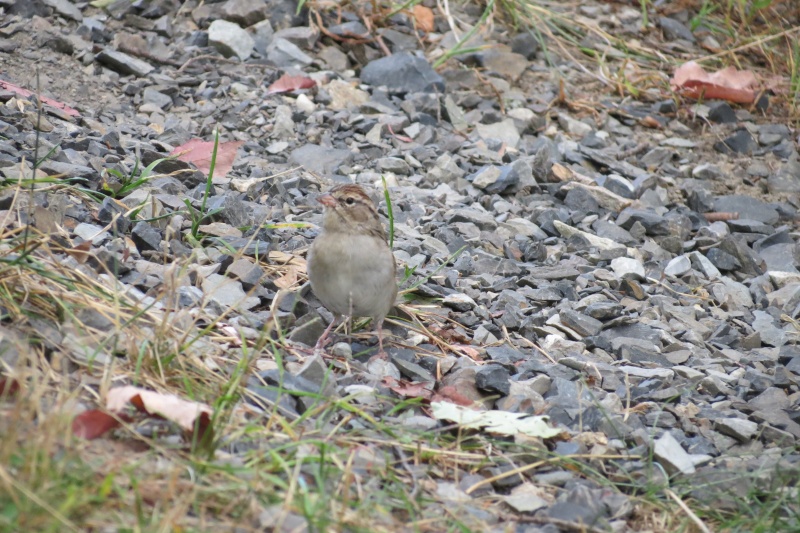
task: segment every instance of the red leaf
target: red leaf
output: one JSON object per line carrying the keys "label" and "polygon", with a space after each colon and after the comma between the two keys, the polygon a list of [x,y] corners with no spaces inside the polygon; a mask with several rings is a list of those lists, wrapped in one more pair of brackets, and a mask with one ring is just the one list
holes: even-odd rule
{"label": "red leaf", "polygon": [[698,64],[693,61],[689,61],[677,68],[670,83],[673,89],[683,95],[690,98],[721,99],[742,104],[749,104],[754,102],[759,90],[759,84],[753,72],[749,71],[740,71],[733,67],[728,67],[714,73],[709,74]]}
{"label": "red leaf", "polygon": [[431,402],[442,402],[444,401],[467,407],[471,407],[475,402],[460,393],[452,386],[444,386],[439,388],[431,399]]}
{"label": "red leaf", "polygon": [[[76,110],[65,104],[43,96],[40,96],[41,101],[46,104],[61,110],[68,115],[77,117],[81,114]],[[26,98],[27,98],[35,94],[34,93],[16,85],[6,81],[0,80],[0,87]]]}
{"label": "red leaf", "polygon": [[268,94],[284,93],[302,89],[307,89],[315,86],[316,82],[312,79],[304,76],[292,76],[284,73],[280,78],[270,85],[268,89]]}
{"label": "red leaf", "polygon": [[73,419],[72,426],[72,431],[74,435],[90,440],[99,437],[120,425],[118,419],[102,411],[94,409],[86,411],[78,415]]}
{"label": "red leaf", "polygon": [[[214,146],[214,142],[207,142],[200,139],[193,139],[171,151],[170,155],[177,155],[179,160],[192,163],[201,171],[207,174],[209,172]],[[244,141],[230,141],[228,142],[222,142],[218,145],[215,172],[215,176],[225,176],[231,169],[236,158],[237,151]]]}
{"label": "red leaf", "polygon": [[19,392],[20,388],[19,382],[15,379],[10,377],[2,377],[0,380],[0,396],[4,396],[11,397],[15,396]]}

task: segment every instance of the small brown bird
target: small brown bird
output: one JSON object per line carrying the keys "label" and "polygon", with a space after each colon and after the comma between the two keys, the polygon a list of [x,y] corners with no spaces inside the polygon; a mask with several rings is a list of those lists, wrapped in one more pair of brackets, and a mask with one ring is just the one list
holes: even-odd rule
{"label": "small brown bird", "polygon": [[[313,292],[335,316],[354,317],[371,317],[377,330],[379,343],[379,353],[383,353],[382,323],[394,304],[397,293],[396,270],[395,258],[390,249],[374,203],[360,186],[352,184],[337,185],[318,199],[324,207],[322,229],[310,248],[307,269]],[[316,344],[316,349],[321,348],[335,322],[335,317]]]}

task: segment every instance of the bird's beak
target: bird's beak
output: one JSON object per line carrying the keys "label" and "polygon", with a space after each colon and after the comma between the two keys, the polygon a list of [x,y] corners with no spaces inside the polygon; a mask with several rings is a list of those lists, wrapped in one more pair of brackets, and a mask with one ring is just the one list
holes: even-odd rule
{"label": "bird's beak", "polygon": [[327,207],[334,207],[337,203],[334,197],[331,194],[327,193],[317,198],[318,202]]}

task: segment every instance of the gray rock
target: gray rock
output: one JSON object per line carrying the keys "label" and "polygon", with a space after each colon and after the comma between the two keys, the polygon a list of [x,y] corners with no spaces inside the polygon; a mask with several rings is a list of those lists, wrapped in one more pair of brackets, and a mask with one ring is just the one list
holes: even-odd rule
{"label": "gray rock", "polygon": [[262,0],[227,0],[222,7],[222,14],[225,19],[232,22],[245,27],[251,26],[265,19],[269,13],[267,3]]}
{"label": "gray rock", "polygon": [[353,153],[349,150],[329,148],[313,144],[307,144],[292,151],[290,157],[290,161],[296,165],[301,165],[310,170],[319,174],[329,176],[337,173],[340,166],[351,162],[353,158]]}
{"label": "gray rock", "polygon": [[790,273],[799,273],[797,268],[798,262],[796,258],[799,250],[794,242],[789,244],[777,244],[761,250],[758,256],[763,260],[768,271]]}
{"label": "gray rock", "polygon": [[50,160],[46,160],[41,163],[39,169],[49,175],[59,175],[63,178],[93,178],[98,174],[92,167],[77,165]]}
{"label": "gray rock", "polygon": [[83,18],[81,10],[74,4],[67,0],[42,0],[43,3],[53,8],[59,15],[77,22],[81,22]]}
{"label": "gray rock", "polygon": [[532,33],[527,31],[523,31],[511,38],[511,48],[512,52],[522,55],[528,60],[533,60],[540,48],[540,43]]}
{"label": "gray rock", "polygon": [[730,153],[750,155],[756,150],[758,146],[756,141],[750,133],[745,129],[741,129],[723,140],[719,141],[714,144],[714,149],[724,154],[732,154]]}
{"label": "gray rock", "polygon": [[294,25],[294,26],[281,29],[275,33],[275,38],[283,39],[288,41],[302,49],[310,50],[315,46],[320,36],[320,31],[315,27],[304,25]]}
{"label": "gray rock", "polygon": [[763,343],[771,346],[778,347],[783,346],[787,341],[787,335],[782,329],[778,327],[774,318],[769,314],[763,311],[755,310],[753,312],[754,319],[752,325],[753,329],[758,332]]}
{"label": "gray rock", "polygon": [[732,271],[741,268],[741,265],[737,259],[732,255],[718,248],[710,248],[706,254],[709,261],[717,268],[722,271]]}
{"label": "gray rock", "polygon": [[313,58],[304,52],[296,45],[285,39],[273,37],[266,50],[267,59],[278,67],[284,67],[302,68],[308,66],[313,62]]}
{"label": "gray rock", "polygon": [[719,180],[724,177],[723,171],[716,165],[712,163],[701,163],[692,170],[692,176],[696,179],[702,179]]}
{"label": "gray rock", "polygon": [[433,70],[426,60],[412,55],[406,52],[401,52],[369,62],[361,71],[361,79],[364,83],[375,86],[386,86],[392,91],[401,93],[414,92],[433,92],[444,93],[445,85],[443,78]]}
{"label": "gray rock", "polygon": [[208,300],[217,304],[224,310],[232,307],[241,310],[245,310],[250,309],[260,304],[260,299],[256,297],[248,297],[244,291],[241,282],[233,280],[224,276],[217,274],[213,274],[202,280],[201,285],[203,290],[206,295]]}
{"label": "gray rock", "polygon": [[672,259],[664,268],[664,273],[670,276],[679,277],[687,273],[691,270],[692,266],[690,258],[686,255],[682,255]]}
{"label": "gray rock", "polygon": [[523,73],[529,65],[528,61],[524,55],[495,48],[490,49],[476,54],[479,63],[489,75],[493,73],[512,81],[516,81]]}
{"label": "gray rock", "polygon": [[558,313],[562,324],[577,333],[582,337],[589,337],[599,334],[603,327],[602,322],[596,319],[572,310],[565,310]]}
{"label": "gray rock", "polygon": [[714,420],[714,428],[721,433],[734,438],[741,442],[748,442],[753,439],[758,429],[758,424],[749,420],[737,418],[721,418]]}
{"label": "gray rock", "polygon": [[636,259],[624,257],[619,257],[611,260],[611,267],[617,276],[624,279],[631,279],[639,281],[644,280],[646,276],[644,267],[640,261]]}
{"label": "gray rock", "polygon": [[97,61],[124,75],[133,75],[140,78],[145,77],[153,71],[154,67],[147,62],[107,47],[94,57]]}
{"label": "gray rock", "polygon": [[475,130],[480,137],[486,141],[495,140],[503,143],[507,146],[514,148],[518,146],[520,139],[520,135],[514,120],[510,118],[490,124],[479,124],[475,125]]}
{"label": "gray rock", "polygon": [[663,16],[658,18],[658,23],[667,41],[672,41],[680,39],[693,43],[696,40],[690,29],[678,20],[668,17]]}
{"label": "gray rock", "polygon": [[391,361],[399,370],[402,376],[411,381],[416,382],[433,382],[436,380],[430,372],[418,364],[407,360],[401,357],[392,356]]}
{"label": "gray rock", "polygon": [[254,40],[254,50],[261,56],[266,57],[267,53],[267,49],[274,36],[274,31],[270,20],[263,20],[253,25],[249,29]]}
{"label": "gray rock", "polygon": [[131,233],[131,238],[139,250],[140,252],[146,250],[156,251],[161,249],[161,234],[147,222],[139,221],[134,227]]}
{"label": "gray rock", "polygon": [[474,208],[461,208],[453,211],[448,220],[448,224],[455,224],[461,222],[467,222],[475,224],[477,226],[482,230],[489,231],[494,230],[497,226],[497,222],[490,213]]}
{"label": "gray rock", "polygon": [[712,122],[723,124],[731,124],[735,123],[739,120],[730,104],[724,101],[719,101],[711,104],[708,115],[708,119]]}
{"label": "gray rock", "polygon": [[110,237],[109,233],[105,231],[103,227],[97,225],[84,223],[80,223],[74,228],[73,233],[85,241],[92,241],[92,244],[96,246],[101,244]]}
{"label": "gray rock", "polygon": [[240,280],[244,289],[248,291],[259,283],[264,274],[264,270],[258,265],[247,259],[242,258],[235,261],[229,266],[225,272],[227,276]]}
{"label": "gray rock", "polygon": [[143,102],[153,104],[162,109],[167,110],[172,106],[173,102],[171,97],[163,93],[151,88],[146,88],[143,93]]}
{"label": "gray rock", "polygon": [[179,307],[186,309],[195,308],[201,305],[204,296],[203,292],[200,288],[193,286],[181,286],[177,288],[177,303]]}
{"label": "gray rock", "polygon": [[224,20],[214,20],[208,28],[208,34],[209,44],[215,47],[220,53],[226,57],[236,56],[242,61],[250,57],[254,49],[254,41],[248,32],[243,29],[237,24]]}
{"label": "gray rock", "polygon": [[773,174],[769,175],[767,183],[770,193],[796,193],[800,192],[800,161],[796,152],[781,167],[778,171]]}
{"label": "gray rock", "polygon": [[490,393],[499,393],[504,395],[508,395],[510,391],[510,373],[508,369],[503,366],[497,365],[487,365],[481,367],[477,370],[475,378],[477,388]]}
{"label": "gray rock", "polygon": [[774,207],[756,198],[742,195],[731,195],[727,196],[714,197],[713,207],[714,211],[723,212],[738,213],[740,218],[756,220],[769,225],[775,225],[779,220],[779,213]]}

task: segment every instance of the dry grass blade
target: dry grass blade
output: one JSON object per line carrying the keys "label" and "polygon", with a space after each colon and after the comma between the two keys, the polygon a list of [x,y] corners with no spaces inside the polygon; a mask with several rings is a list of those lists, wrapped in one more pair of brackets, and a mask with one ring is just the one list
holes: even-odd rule
{"label": "dry grass blade", "polygon": [[702,521],[686,504],[682,499],[671,490],[667,489],[664,491],[668,496],[676,502],[681,509],[691,520],[698,528],[703,533],[713,533]]}

